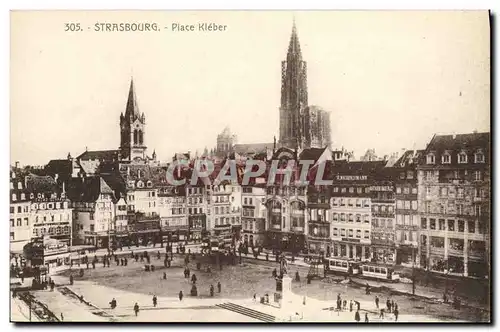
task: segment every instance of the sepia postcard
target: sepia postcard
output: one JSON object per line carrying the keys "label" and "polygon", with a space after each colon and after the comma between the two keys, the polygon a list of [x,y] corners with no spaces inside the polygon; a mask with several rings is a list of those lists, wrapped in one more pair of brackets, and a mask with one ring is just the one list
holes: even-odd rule
{"label": "sepia postcard", "polygon": [[491,234],[490,12],[486,11],[10,11],[10,322],[195,323],[491,323]]}

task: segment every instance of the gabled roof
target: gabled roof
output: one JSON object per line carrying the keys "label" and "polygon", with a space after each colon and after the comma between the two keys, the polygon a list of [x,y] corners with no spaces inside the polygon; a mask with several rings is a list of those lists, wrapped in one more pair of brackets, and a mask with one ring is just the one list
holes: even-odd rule
{"label": "gabled roof", "polygon": [[233,148],[234,152],[241,155],[256,154],[262,153],[266,153],[268,148],[269,149],[273,149],[274,143],[255,143],[251,144],[235,144]]}
{"label": "gabled roof", "polygon": [[455,150],[475,148],[484,147],[484,148],[489,147],[491,138],[490,132],[484,132],[482,133],[471,133],[467,134],[447,135],[435,135],[431,141],[428,145],[426,149],[426,153],[430,151],[435,151],[440,152],[446,150]]}
{"label": "gabled roof", "polygon": [[97,151],[86,151],[77,157],[78,160],[92,160],[109,161],[118,160],[119,155],[120,151],[118,150],[101,150]]}
{"label": "gabled roof", "polygon": [[67,193],[68,198],[73,201],[80,202],[94,202],[98,199],[101,194],[106,194],[114,196],[114,192],[111,188],[101,176],[95,176],[97,177],[72,178],[69,182]]}

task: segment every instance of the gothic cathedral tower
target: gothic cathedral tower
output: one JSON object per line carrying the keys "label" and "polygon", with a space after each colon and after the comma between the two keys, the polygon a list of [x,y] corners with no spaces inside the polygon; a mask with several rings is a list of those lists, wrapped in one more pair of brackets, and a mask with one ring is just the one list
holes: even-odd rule
{"label": "gothic cathedral tower", "polygon": [[135,93],[133,79],[131,80],[125,114],[121,113],[120,118],[120,147],[121,159],[125,161],[144,160],[146,159],[145,132],[145,118],[144,113],[140,114],[137,102],[137,98]]}
{"label": "gothic cathedral tower", "polygon": [[281,145],[293,149],[302,147],[305,133],[303,131],[304,126],[302,114],[308,105],[307,78],[307,66],[306,62],[302,60],[302,56],[298,37],[294,20],[286,61],[282,61],[281,107],[280,108],[280,132],[279,141]]}

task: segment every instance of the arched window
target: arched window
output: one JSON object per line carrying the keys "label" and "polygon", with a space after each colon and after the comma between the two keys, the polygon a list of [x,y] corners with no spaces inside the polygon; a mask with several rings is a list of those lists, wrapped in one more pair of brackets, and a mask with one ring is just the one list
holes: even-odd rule
{"label": "arched window", "polygon": [[138,131],[136,130],[134,130],[133,137],[133,143],[136,144],[137,144],[138,140]]}
{"label": "arched window", "polygon": [[139,133],[139,144],[142,145],[143,143],[143,133],[141,130],[137,133]]}

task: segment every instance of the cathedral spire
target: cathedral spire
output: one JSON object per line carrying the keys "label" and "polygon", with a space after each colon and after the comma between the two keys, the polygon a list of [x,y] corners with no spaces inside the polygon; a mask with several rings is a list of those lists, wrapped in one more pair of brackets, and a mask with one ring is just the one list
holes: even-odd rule
{"label": "cathedral spire", "polygon": [[137,98],[135,92],[134,86],[133,77],[131,77],[130,85],[125,115],[126,118],[135,118],[133,119],[140,117],[140,114],[137,102]]}
{"label": "cathedral spire", "polygon": [[292,32],[289,45],[288,50],[287,58],[293,57],[299,59],[303,58],[302,57],[297,31],[295,20],[294,16],[293,21]]}

